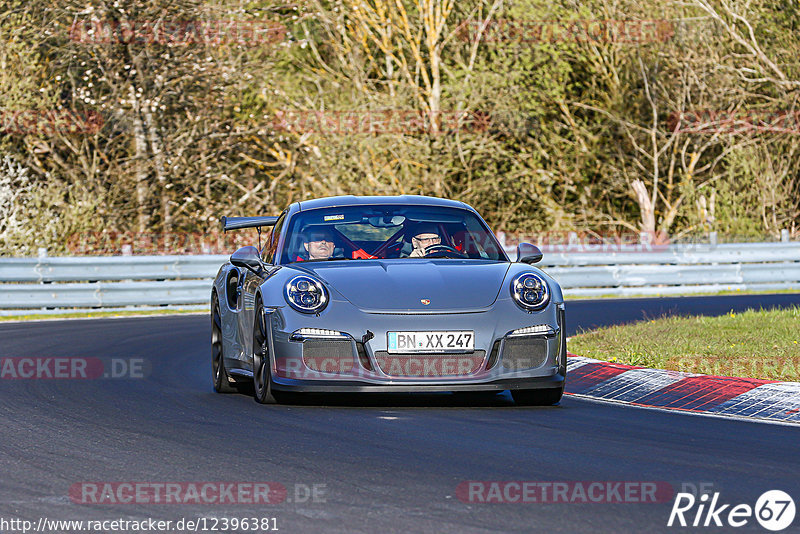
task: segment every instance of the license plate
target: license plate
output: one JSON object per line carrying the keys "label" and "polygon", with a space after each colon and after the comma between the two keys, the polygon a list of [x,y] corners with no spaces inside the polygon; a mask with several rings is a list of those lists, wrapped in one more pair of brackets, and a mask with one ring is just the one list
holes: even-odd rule
{"label": "license plate", "polygon": [[469,352],[474,350],[474,331],[436,331],[432,332],[416,331],[408,331],[404,332],[387,332],[387,345],[389,353],[401,353],[418,352],[422,353],[439,352]]}

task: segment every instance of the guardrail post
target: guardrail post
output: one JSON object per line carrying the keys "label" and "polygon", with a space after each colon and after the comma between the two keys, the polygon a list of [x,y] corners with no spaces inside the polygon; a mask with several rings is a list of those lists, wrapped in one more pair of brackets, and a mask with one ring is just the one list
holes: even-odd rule
{"label": "guardrail post", "polygon": [[782,229],[781,232],[781,242],[785,243],[790,241],[790,237],[789,230],[787,229]]}
{"label": "guardrail post", "polygon": [[639,232],[639,244],[642,246],[642,250],[652,250],[653,240],[654,235],[649,232]]}
{"label": "guardrail post", "polygon": [[578,239],[578,235],[577,232],[569,232],[568,235],[568,246],[567,250],[569,250],[573,247],[577,248],[579,251],[580,247],[580,243]]}
{"label": "guardrail post", "polygon": [[718,243],[717,242],[717,231],[713,231],[709,233],[709,240],[710,244],[712,247],[716,247]]}
{"label": "guardrail post", "polygon": [[39,247],[38,250],[38,255],[37,253],[38,258],[45,258],[48,256],[47,251],[47,249],[43,247]]}

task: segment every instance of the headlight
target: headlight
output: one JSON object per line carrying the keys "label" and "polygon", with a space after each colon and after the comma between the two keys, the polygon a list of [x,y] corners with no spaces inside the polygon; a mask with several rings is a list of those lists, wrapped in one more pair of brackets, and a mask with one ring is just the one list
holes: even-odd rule
{"label": "headlight", "polygon": [[309,276],[303,275],[295,277],[288,282],[285,289],[285,296],[288,303],[296,310],[305,313],[320,313],[326,306],[329,299],[327,290],[321,282]]}
{"label": "headlight", "polygon": [[512,297],[521,307],[527,311],[535,311],[544,308],[550,300],[550,292],[546,281],[539,275],[532,273],[524,273],[516,276],[512,281],[511,288]]}

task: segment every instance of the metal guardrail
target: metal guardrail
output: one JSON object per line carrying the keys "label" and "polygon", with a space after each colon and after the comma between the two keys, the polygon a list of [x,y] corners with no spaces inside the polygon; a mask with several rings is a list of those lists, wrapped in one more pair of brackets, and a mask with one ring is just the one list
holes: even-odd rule
{"label": "metal guardrail", "polygon": [[179,306],[208,304],[212,280],[221,265],[229,258],[225,255],[188,255],[180,256],[51,257],[27,258],[0,258],[0,315],[10,315],[32,310],[38,313],[58,312],[68,308],[103,309],[133,306]]}
{"label": "metal guardrail", "polygon": [[723,244],[717,245],[675,245],[645,252],[544,253],[543,261],[539,265],[557,279],[569,296],[629,295],[672,295],[737,290],[800,290],[800,243],[791,242],[774,243]]}
{"label": "metal guardrail", "polygon": [[35,282],[39,283],[58,282],[145,280],[176,280],[213,278],[220,267],[229,257],[224,255],[186,255],[184,256],[123,256],[101,257],[97,256],[69,257],[9,258],[0,258],[0,282]]}
{"label": "metal guardrail", "polygon": [[[773,243],[704,245],[677,245],[641,252],[599,251],[574,253],[544,250],[544,259],[539,265],[559,281],[567,296],[630,295],[667,295],[735,290],[800,290],[800,243]],[[19,314],[19,310],[62,311],[66,308],[114,308],[130,306],[186,306],[208,304],[212,280],[220,266],[229,257],[222,255],[179,256],[51,257],[29,258],[0,258],[0,315]],[[511,258],[515,257],[514,249],[508,249]]]}

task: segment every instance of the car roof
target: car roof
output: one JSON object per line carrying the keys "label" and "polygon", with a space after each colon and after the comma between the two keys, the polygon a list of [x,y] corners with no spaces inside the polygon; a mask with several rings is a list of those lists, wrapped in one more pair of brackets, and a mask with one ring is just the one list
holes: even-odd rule
{"label": "car roof", "polygon": [[474,211],[471,207],[462,202],[434,197],[415,195],[379,196],[360,196],[349,195],[345,196],[336,196],[302,201],[297,203],[298,211],[329,207],[377,205],[406,205],[452,207]]}

